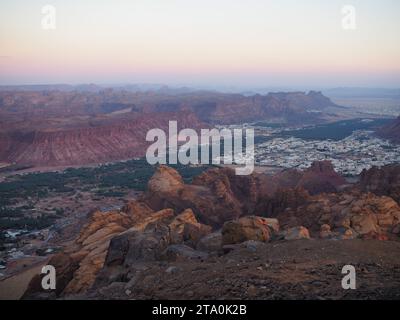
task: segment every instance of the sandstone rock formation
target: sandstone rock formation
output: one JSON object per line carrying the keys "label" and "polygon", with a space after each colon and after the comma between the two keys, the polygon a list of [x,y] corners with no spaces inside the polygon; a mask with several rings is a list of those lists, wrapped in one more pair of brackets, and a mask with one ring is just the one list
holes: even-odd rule
{"label": "sandstone rock formation", "polygon": [[326,192],[336,192],[341,187],[347,184],[346,180],[335,171],[331,162],[326,160],[327,161],[316,161],[312,163],[310,167],[303,172],[293,169],[288,169],[276,174],[273,178],[274,182],[281,188],[303,189],[308,191],[307,192],[312,195]]}
{"label": "sandstone rock formation", "polygon": [[310,239],[310,235],[308,229],[304,227],[300,226],[298,227],[293,227],[288,229],[284,231],[283,236],[284,234],[284,239],[289,241],[294,240],[306,239]]}
{"label": "sandstone rock formation", "polygon": [[[186,261],[200,261],[226,253],[225,248],[244,243],[247,249],[257,251],[259,246],[272,241],[276,242],[314,238],[347,240],[356,238],[386,240],[400,240],[400,206],[392,198],[371,193],[364,193],[356,189],[345,192],[311,195],[302,188],[281,190],[275,186],[264,186],[263,182],[274,181],[269,177],[255,174],[245,177],[235,176],[233,170],[224,168],[210,169],[194,179],[193,184],[185,184],[176,170],[161,165],[149,182],[148,189],[140,200],[128,202],[121,210],[105,212],[95,211],[91,213],[76,240],[61,253],[54,256],[50,262],[60,267],[57,277],[58,289],[53,295],[60,296],[87,292],[91,290],[112,290],[113,286],[133,286],[139,274],[151,266]],[[47,296],[39,287],[40,278],[35,276],[23,298],[39,298]]]}
{"label": "sandstone rock formation", "polygon": [[[182,179],[176,170],[166,166],[159,166],[155,174],[148,183],[148,190],[142,200],[154,210],[171,207],[179,211],[191,208],[199,221],[217,228],[221,227],[225,221],[233,220],[246,215],[273,216],[281,212],[288,207],[296,207],[306,202],[309,197],[308,189],[313,193],[334,192],[339,187],[345,184],[345,180],[333,170],[331,162],[314,162],[312,167],[304,172],[295,171],[289,175],[295,175],[298,179],[289,182],[287,173],[270,176],[255,173],[248,176],[238,176],[233,169],[225,168],[209,169],[193,179],[192,184],[184,184]],[[287,189],[282,189],[280,179],[284,180],[283,185]]]}
{"label": "sandstone rock formation", "polygon": [[53,128],[38,129],[32,128],[17,132],[0,132],[0,161],[24,165],[41,166],[60,166],[105,163],[110,161],[123,160],[145,155],[146,148],[151,144],[146,141],[146,134],[150,129],[157,128],[168,131],[168,121],[176,120],[180,129],[188,127],[196,129],[208,126],[201,123],[193,113],[182,112],[180,113],[162,113],[150,115],[142,114],[133,116],[129,119],[108,120],[104,123],[94,125],[88,124],[82,124],[76,127],[66,128],[58,125]]}
{"label": "sandstone rock formation", "polygon": [[276,225],[275,221],[272,223],[265,218],[253,216],[247,216],[233,221],[229,221],[224,224],[222,230],[222,244],[225,245],[236,244],[244,242],[248,240],[252,240],[264,242],[268,242],[272,235],[272,231],[270,225]]}
{"label": "sandstone rock formation", "polygon": [[[247,210],[247,206],[255,205],[256,198],[258,197],[256,189],[250,187],[251,183],[255,181],[253,176],[247,177],[242,180],[237,179],[232,169],[213,169],[195,178],[192,184],[183,184],[182,179],[175,169],[161,165],[156,171],[155,175],[149,180],[148,189],[143,199],[153,210],[158,210],[162,208],[170,207],[180,211],[190,208],[201,222],[215,227],[220,227],[225,221],[238,218],[243,212]],[[245,203],[239,200],[245,197],[250,201]]]}
{"label": "sandstone rock formation", "polygon": [[374,167],[368,170],[363,170],[360,176],[360,180],[357,184],[357,187],[363,191],[372,192],[378,195],[385,195],[390,197],[397,201],[400,205],[400,164],[394,164],[392,165],[388,165],[381,168]]}
{"label": "sandstone rock formation", "polygon": [[296,208],[288,208],[276,217],[284,228],[295,227],[301,225],[309,229],[312,235],[317,236],[322,233],[322,237],[329,237],[335,235],[330,232],[336,232],[336,235],[344,238],[363,237],[383,238],[387,237],[397,239],[397,227],[400,222],[400,207],[393,199],[385,196],[380,197],[370,193],[365,194],[355,192],[351,194],[336,194],[320,195],[312,197],[307,203]]}

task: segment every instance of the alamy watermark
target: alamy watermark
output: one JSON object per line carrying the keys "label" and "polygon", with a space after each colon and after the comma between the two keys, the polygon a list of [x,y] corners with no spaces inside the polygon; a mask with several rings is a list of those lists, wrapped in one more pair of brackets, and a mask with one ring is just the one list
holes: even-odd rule
{"label": "alamy watermark", "polygon": [[[200,164],[222,164],[230,165],[234,164],[243,166],[236,167],[235,171],[237,175],[250,175],[254,169],[254,129],[229,129],[225,128],[220,130],[216,129],[200,129],[200,138],[196,130],[187,128],[178,132],[178,126],[177,121],[169,121],[169,125],[168,136],[163,129],[155,128],[147,132],[146,141],[153,142],[148,148],[146,154],[146,158],[149,164],[175,164],[179,163],[184,165],[191,164],[195,165]],[[221,141],[223,141],[223,155],[221,155]]]}
{"label": "alamy watermark", "polygon": [[56,8],[52,5],[46,5],[42,7],[41,11],[43,15],[41,22],[42,29],[47,30],[55,30],[56,28]]}
{"label": "alamy watermark", "polygon": [[356,30],[357,26],[356,21],[356,10],[354,6],[352,5],[344,5],[342,8],[341,13],[342,11],[342,28],[345,30]]}
{"label": "alamy watermark", "polygon": [[56,288],[56,270],[54,266],[50,265],[44,265],[41,270],[41,274],[44,274],[43,279],[42,277],[41,285],[44,290],[55,290]]}
{"label": "alamy watermark", "polygon": [[345,290],[355,290],[356,288],[356,271],[354,266],[352,265],[344,265],[342,269],[342,274],[345,274],[341,282],[342,288]]}

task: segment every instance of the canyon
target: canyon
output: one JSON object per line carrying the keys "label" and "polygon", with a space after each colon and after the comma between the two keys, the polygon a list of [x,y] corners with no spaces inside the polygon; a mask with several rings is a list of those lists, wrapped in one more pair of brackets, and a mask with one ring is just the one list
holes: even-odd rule
{"label": "canyon", "polygon": [[[400,167],[398,163],[366,169],[351,176],[339,174],[327,156],[311,160],[307,166],[275,167],[258,167],[251,175],[237,176],[234,166],[206,165],[182,166],[150,165],[143,157],[151,142],[146,140],[146,133],[155,127],[167,132],[171,121],[177,121],[178,129],[190,128],[195,131],[228,125],[246,126],[248,122],[259,122],[286,127],[322,124],[351,117],[349,111],[316,91],[245,95],[186,90],[176,91],[165,88],[137,91],[126,88],[42,86],[35,88],[0,88],[0,170],[11,170],[0,185],[2,196],[2,265],[8,272],[0,284],[6,288],[8,277],[17,282],[20,270],[28,272],[29,281],[20,286],[14,297],[26,299],[251,299],[394,299],[399,297],[400,251]],[[345,293],[340,286],[341,268],[346,264],[355,265],[361,285],[358,291]],[[41,263],[51,264],[57,269],[57,288],[49,292],[41,289],[41,275],[34,270]],[[377,130],[376,134],[396,142],[397,122]],[[14,239],[11,225],[26,226],[39,230],[30,230]],[[19,167],[53,172],[13,175],[11,171]],[[291,147],[283,141],[279,152],[284,153]],[[323,154],[327,148],[321,139],[319,150]],[[268,139],[270,133],[263,131],[261,138]]]}
{"label": "canyon", "polygon": [[36,90],[19,89],[11,90],[0,90],[0,163],[40,167],[49,167],[101,163],[143,156],[148,145],[145,138],[146,132],[153,128],[167,129],[168,121],[176,120],[181,128],[191,128],[195,130],[212,127],[217,124],[227,124],[263,120],[293,123],[309,123],[322,122],[340,118],[339,114],[342,109],[320,93],[313,91],[309,92],[275,93],[249,96],[198,91],[183,93],[156,91],[135,92],[119,89],[101,89],[91,86],[72,90],[60,90],[64,87],[43,86]]}

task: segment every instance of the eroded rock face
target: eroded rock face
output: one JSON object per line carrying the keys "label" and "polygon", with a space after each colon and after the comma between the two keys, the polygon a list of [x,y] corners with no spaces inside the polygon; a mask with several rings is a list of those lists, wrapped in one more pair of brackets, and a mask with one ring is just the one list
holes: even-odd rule
{"label": "eroded rock face", "polygon": [[[68,248],[65,252],[52,258],[54,265],[61,261],[63,266],[60,268],[61,272],[57,269],[57,278],[69,280],[59,280],[62,285],[58,286],[57,295],[62,295],[75,294],[87,291],[93,284],[100,270],[103,268],[110,245],[111,239],[125,232],[135,232],[139,233],[146,229],[148,225],[160,222],[170,221],[174,216],[174,211],[171,209],[166,209],[156,212],[149,213],[148,209],[143,204],[131,202],[129,205],[130,211],[126,205],[123,210],[128,212],[118,211],[103,212],[97,211],[93,212],[88,216],[88,221],[83,227],[78,237],[72,246]],[[32,284],[41,295],[42,290],[33,283]],[[140,209],[144,212],[134,211]],[[37,282],[37,278],[32,280]]]}
{"label": "eroded rock face", "polygon": [[171,236],[171,242],[174,243],[190,242],[194,246],[196,246],[197,242],[202,238],[208,234],[211,233],[212,229],[210,226],[199,223],[191,209],[186,209],[186,210],[174,218],[174,219],[169,225]]}
{"label": "eroded rock face", "polygon": [[311,164],[311,166],[304,171],[299,171],[295,169],[288,169],[276,174],[273,179],[279,188],[286,189],[301,189],[305,190],[312,195],[328,192],[336,192],[343,186],[347,184],[346,180],[339,174],[335,171],[331,161],[316,161]]}
{"label": "eroded rock face", "polygon": [[236,244],[244,242],[248,240],[252,240],[264,242],[268,242],[271,237],[274,228],[270,227],[271,223],[268,219],[261,217],[251,216],[247,216],[233,221],[229,221],[225,223],[222,229],[222,245]]}
{"label": "eroded rock face", "polygon": [[[126,279],[131,280],[130,275],[147,263],[161,260],[174,261],[184,259],[200,259],[206,257],[206,253],[194,249],[196,244],[202,235],[206,235],[211,231],[211,227],[203,225],[199,223],[190,209],[187,209],[177,216],[161,217],[149,223],[143,228],[133,227],[126,231],[121,233],[112,239],[109,246],[103,269],[98,275],[95,286],[102,286],[118,279]],[[155,216],[158,214],[154,212],[151,216]],[[170,210],[172,209],[164,209],[163,211]]]}
{"label": "eroded rock face", "polygon": [[356,193],[351,194],[333,194],[311,197],[307,204],[294,208],[289,208],[277,216],[280,222],[285,228],[302,225],[310,230],[310,232],[316,236],[322,233],[322,237],[327,237],[334,235],[346,238],[361,237],[370,237],[385,238],[382,236],[395,237],[395,231],[400,221],[400,208],[396,202],[392,199],[384,196],[380,197],[370,193],[366,194]]}
{"label": "eroded rock face", "polygon": [[[145,140],[146,132],[154,128],[168,130],[168,120],[176,120],[180,129],[188,127],[195,128],[208,128],[197,118],[194,113],[182,111],[180,112],[168,113],[139,114],[131,112],[126,113],[126,118],[122,119],[117,116],[112,116],[98,120],[91,118],[93,120],[77,120],[76,115],[61,116],[63,121],[54,121],[57,115],[49,121],[43,120],[50,115],[46,112],[35,120],[31,119],[31,115],[25,115],[26,119],[32,121],[29,125],[29,131],[17,122],[13,122],[18,128],[4,131],[0,128],[0,160],[12,163],[37,166],[62,166],[101,163],[132,158],[145,155],[146,150],[150,144]],[[71,108],[70,101],[66,110]],[[81,106],[86,105],[83,101]]]}
{"label": "eroded rock face", "polygon": [[368,170],[363,170],[360,176],[360,180],[357,187],[366,192],[372,192],[378,195],[384,195],[392,197],[396,201],[400,204],[400,167],[399,163],[394,165],[388,165],[381,168],[374,167]]}
{"label": "eroded rock face", "polygon": [[142,202],[138,201],[129,201],[122,207],[121,211],[127,214],[133,222],[137,222],[145,218],[149,215],[154,212],[148,205]]}
{"label": "eroded rock face", "polygon": [[128,230],[141,231],[145,230],[147,226],[154,223],[167,222],[171,220],[174,216],[174,210],[172,209],[164,209],[159,211],[148,214],[145,218],[134,223],[132,227]]}
{"label": "eroded rock face", "polygon": [[64,294],[75,293],[79,293],[87,290],[93,283],[99,270],[103,267],[104,262],[110,241],[116,235],[124,231],[130,226],[132,222],[129,216],[123,212],[115,211],[105,213],[98,211],[93,213],[88,222],[83,228],[78,238],[75,242],[75,248],[70,254],[73,260],[79,261],[79,266],[75,272],[71,280],[63,291]]}
{"label": "eroded rock face", "polygon": [[[183,184],[182,178],[176,170],[161,165],[149,182],[149,188],[145,195],[144,200],[152,209],[157,210],[162,208],[171,207],[179,211],[190,208],[201,222],[216,227],[220,227],[227,220],[238,218],[242,213],[242,205],[233,193],[229,179],[226,174],[219,175],[212,181],[206,178],[207,176],[200,175],[191,185]],[[228,169],[227,172],[234,174],[233,170]]]}
{"label": "eroded rock face", "polygon": [[298,227],[296,227],[290,228],[284,231],[283,236],[284,234],[284,239],[289,241],[293,240],[310,239],[310,235],[308,229],[304,227],[300,226]]}
{"label": "eroded rock face", "polygon": [[346,183],[344,179],[334,171],[332,164],[328,161],[316,162],[305,172],[300,172],[296,170],[287,170],[272,177],[262,174],[254,174],[246,176],[238,176],[233,169],[223,168],[209,169],[193,179],[192,184],[185,184],[177,171],[165,166],[160,166],[149,182],[149,187],[143,199],[153,210],[159,210],[165,208],[173,208],[179,212],[190,207],[199,221],[205,224],[210,225],[217,229],[221,227],[225,221],[234,220],[246,215],[269,216],[274,216],[289,207],[296,207],[308,201],[309,191],[314,194],[324,192],[336,192],[338,188]]}
{"label": "eroded rock face", "polygon": [[165,225],[156,223],[149,226],[144,231],[130,230],[113,238],[110,244],[105,262],[105,266],[125,266],[132,265],[138,262],[145,261],[153,261],[160,257],[162,252],[164,251],[171,242],[169,228]]}
{"label": "eroded rock face", "polygon": [[[223,254],[226,248],[245,242],[252,248],[266,242],[273,241],[315,238],[332,239],[399,239],[400,231],[400,207],[394,200],[386,196],[379,196],[354,190],[350,193],[334,193],[311,195],[303,188],[287,189],[279,189],[273,184],[267,186],[263,184],[274,180],[269,177],[255,174],[245,177],[236,176],[231,169],[212,169],[195,178],[193,184],[185,184],[181,176],[172,168],[161,166],[149,183],[149,189],[139,201],[128,202],[120,211],[102,212],[98,211],[92,212],[74,243],[61,254],[53,257],[53,263],[60,265],[59,280],[61,284],[57,290],[56,296],[80,293],[107,287],[115,282],[123,282],[134,283],[138,270],[144,270],[151,264],[160,264],[183,260],[188,261],[206,259],[210,255]],[[40,278],[35,278],[26,293],[30,298],[39,292],[39,296],[43,294],[38,286]],[[271,217],[267,218],[254,213]]]}
{"label": "eroded rock face", "polygon": [[336,192],[340,186],[346,185],[346,180],[335,171],[333,166],[330,161],[317,161],[313,162],[310,168],[306,169],[302,177],[296,186],[297,188],[301,187],[307,190],[311,194],[317,194],[325,192]]}

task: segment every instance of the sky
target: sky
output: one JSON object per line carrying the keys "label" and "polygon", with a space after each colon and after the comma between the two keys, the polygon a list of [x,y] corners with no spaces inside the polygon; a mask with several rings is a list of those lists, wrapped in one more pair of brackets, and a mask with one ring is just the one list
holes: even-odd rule
{"label": "sky", "polygon": [[[400,87],[400,1],[392,0],[220,0],[0,0],[0,84],[89,83],[107,84],[116,83],[163,83],[171,85],[205,86],[233,86],[246,88],[279,86],[304,87]],[[46,15],[41,12],[44,5],[52,5],[56,10],[55,29],[43,29],[42,22]],[[355,29],[343,28],[343,18],[347,24],[349,20],[348,12],[341,12],[346,4],[355,8]]]}

